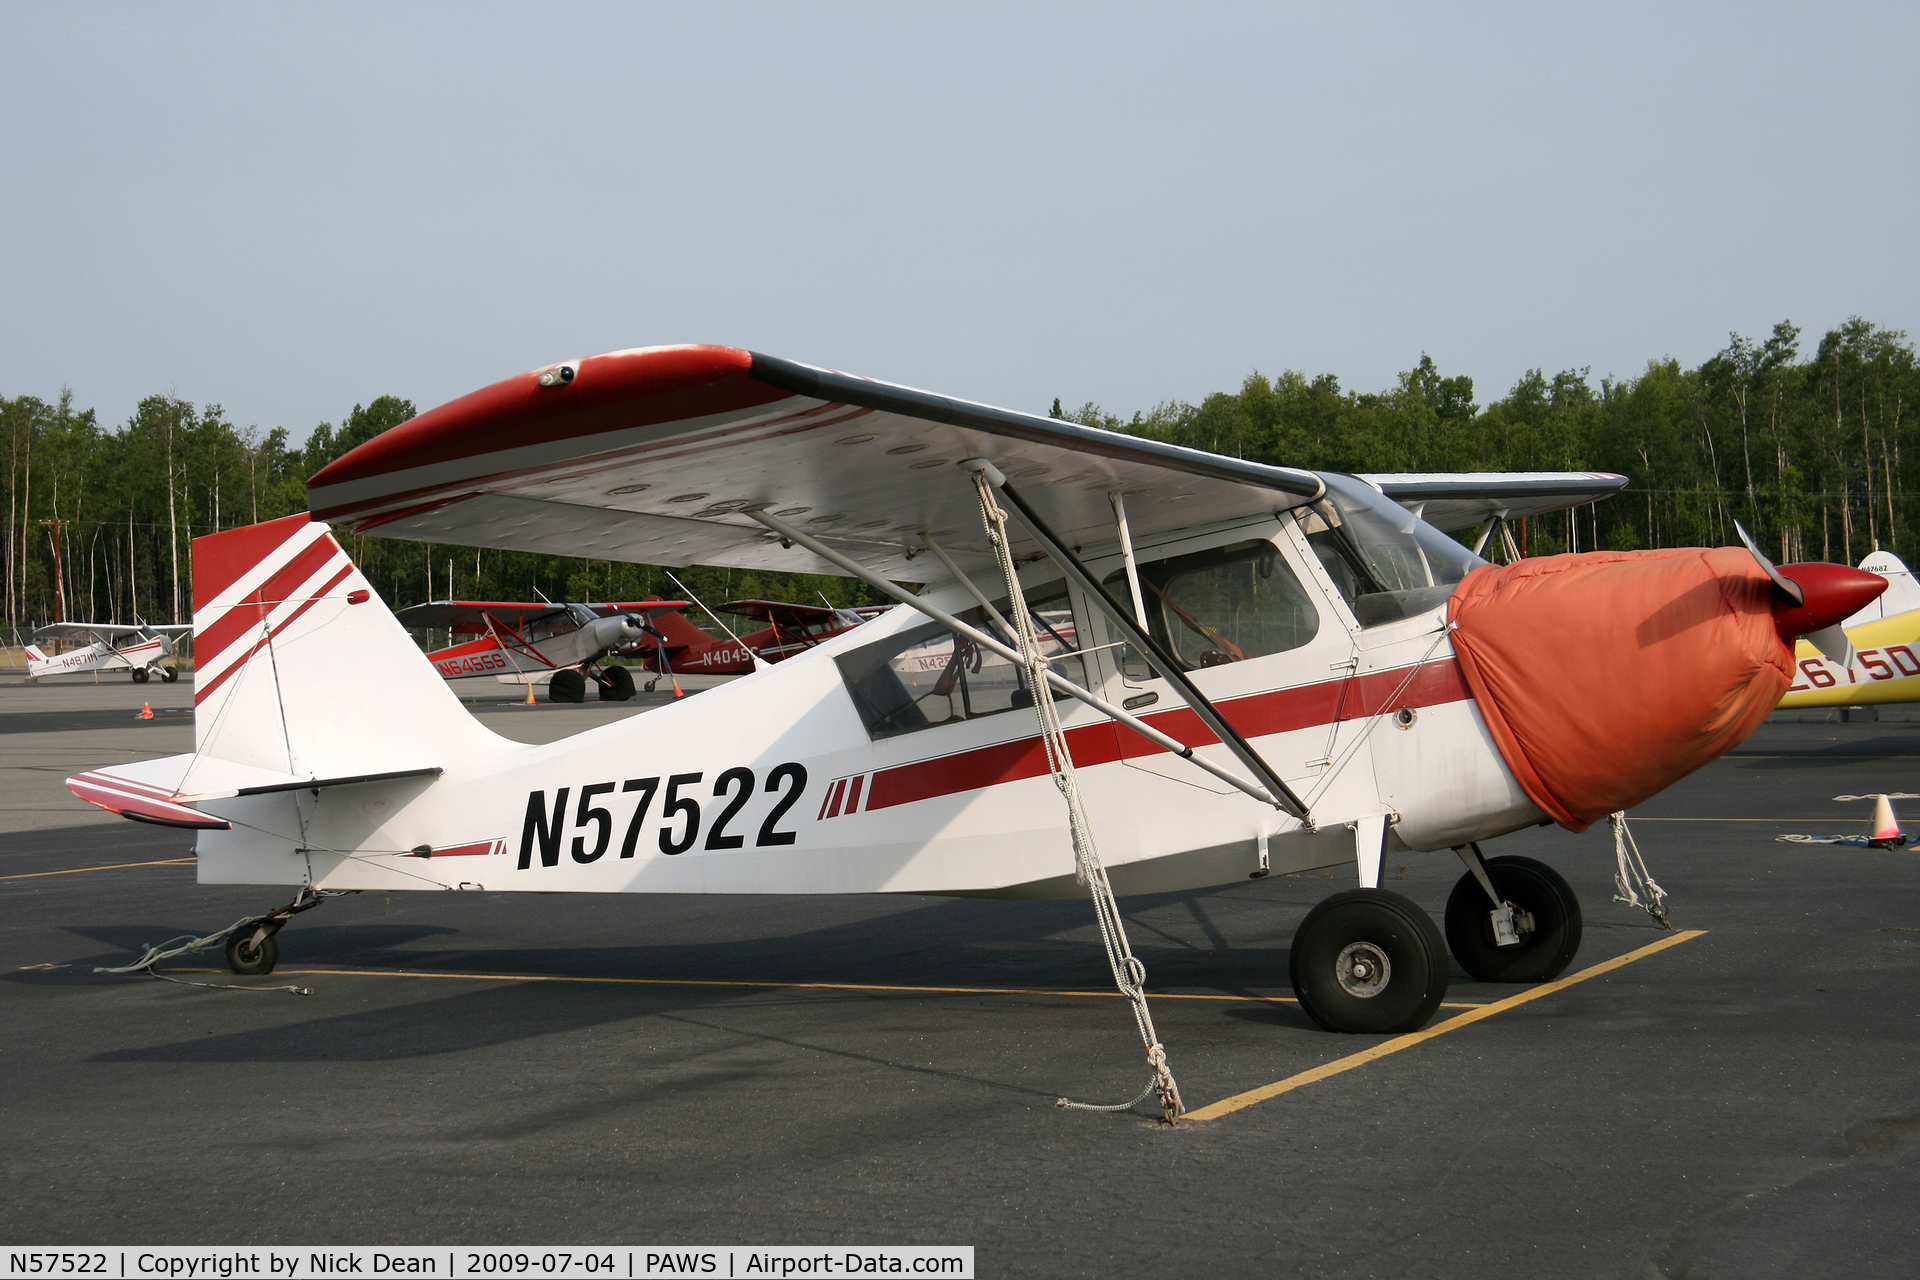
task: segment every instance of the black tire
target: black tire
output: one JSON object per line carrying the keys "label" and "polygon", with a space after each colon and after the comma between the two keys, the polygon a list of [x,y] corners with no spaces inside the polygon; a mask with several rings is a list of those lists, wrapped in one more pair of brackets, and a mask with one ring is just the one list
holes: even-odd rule
{"label": "black tire", "polygon": [[1465,971],[1480,982],[1540,983],[1556,978],[1571,964],[1581,944],[1583,925],[1578,899],[1566,881],[1553,868],[1536,860],[1516,855],[1487,859],[1489,878],[1502,898],[1533,917],[1534,930],[1523,934],[1520,945],[1502,948],[1495,944],[1489,897],[1470,871],[1453,888],[1445,912],[1445,933],[1453,954]]}
{"label": "black tire", "polygon": [[608,666],[603,669],[603,678],[597,681],[599,699],[610,701],[626,701],[631,699],[636,691],[630,671],[625,666]]}
{"label": "black tire", "polygon": [[1291,984],[1303,1010],[1320,1025],[1335,1032],[1393,1034],[1416,1031],[1428,1022],[1445,996],[1449,971],[1444,940],[1428,915],[1410,899],[1383,889],[1356,889],[1334,895],[1315,906],[1298,928],[1290,952]]}
{"label": "black tire", "polygon": [[132,670],[132,679],[137,684],[144,684],[148,682],[149,678],[149,672],[144,668],[136,668]]}
{"label": "black tire", "polygon": [[660,677],[656,676],[647,680],[644,686],[644,691],[648,693],[654,692]]}
{"label": "black tire", "polygon": [[226,961],[234,974],[256,976],[271,973],[277,964],[278,956],[277,936],[270,935],[261,941],[257,948],[250,943],[257,928],[249,927],[230,936],[226,944]]}
{"label": "black tire", "polygon": [[585,699],[585,677],[579,670],[570,668],[554,672],[548,687],[548,701],[555,703],[582,703]]}
{"label": "black tire", "polygon": [[166,683],[175,683],[178,679],[178,673],[177,669],[169,667],[163,667],[159,669],[162,680]]}

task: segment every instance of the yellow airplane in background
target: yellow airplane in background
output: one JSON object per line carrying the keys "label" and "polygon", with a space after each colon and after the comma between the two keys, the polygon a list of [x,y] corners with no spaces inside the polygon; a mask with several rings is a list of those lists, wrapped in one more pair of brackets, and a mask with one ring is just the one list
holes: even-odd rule
{"label": "yellow airplane in background", "polygon": [[1856,706],[1920,701],[1920,585],[1906,565],[1889,551],[1875,551],[1858,566],[1887,578],[1889,585],[1881,597],[1840,624],[1856,653],[1853,662],[1844,665],[1826,656],[1805,640],[1796,643],[1796,679],[1779,704],[1781,709]]}

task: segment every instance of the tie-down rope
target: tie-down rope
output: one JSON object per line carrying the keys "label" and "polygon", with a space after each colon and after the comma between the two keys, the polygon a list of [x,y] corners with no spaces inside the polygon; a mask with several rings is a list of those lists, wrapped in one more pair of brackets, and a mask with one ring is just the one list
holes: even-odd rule
{"label": "tie-down rope", "polygon": [[1616,852],[1615,900],[1645,911],[1665,929],[1671,930],[1664,891],[1648,873],[1627,822],[1625,811],[1609,814]]}
{"label": "tie-down rope", "polygon": [[1128,1000],[1153,1073],[1143,1091],[1129,1102],[1109,1105],[1082,1103],[1059,1098],[1057,1107],[1103,1111],[1127,1111],[1158,1091],[1165,1120],[1174,1125],[1185,1110],[1145,1000],[1145,966],[1132,954],[1111,886],[1088,824],[1073,765],[1046,673],[1050,658],[1043,654],[1018,576],[1006,530],[1007,514],[996,502],[984,472],[974,472],[983,522],[1006,582],[1017,644],[1038,718],[1050,773],[1066,801],[1079,881],[1088,886],[1116,987]]}

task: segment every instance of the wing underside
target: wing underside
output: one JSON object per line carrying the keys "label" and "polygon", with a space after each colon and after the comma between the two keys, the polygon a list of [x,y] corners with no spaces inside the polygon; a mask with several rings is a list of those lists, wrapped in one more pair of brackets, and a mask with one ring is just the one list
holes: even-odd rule
{"label": "wing underside", "polygon": [[[1263,518],[1316,499],[1325,489],[1317,475],[962,401],[729,348],[693,346],[617,351],[522,374],[423,414],[348,452],[308,482],[315,518],[404,538],[675,566],[701,564],[782,571],[844,572],[757,523],[747,511],[760,507],[869,568],[897,580],[932,582],[949,576],[926,545],[934,541],[967,572],[990,565],[973,485],[958,463],[976,457],[992,461],[1068,543],[1090,556],[1117,545],[1115,494],[1121,497],[1135,541],[1144,544],[1192,530]],[[1592,472],[1520,475],[1400,475],[1371,478],[1441,528],[1465,528],[1503,510],[1512,518],[1578,505],[1612,493],[1625,479]]]}
{"label": "wing underside", "polygon": [[957,462],[988,457],[1037,502],[1066,536],[1105,543],[1115,536],[1110,493],[1122,493],[1136,538],[1274,512],[1316,497],[1321,483],[1310,473],[1237,460],[854,378],[728,348],[692,347],[617,352],[576,361],[571,382],[541,387],[539,370],[495,385],[402,424],[333,463],[309,482],[314,516],[393,536],[678,566],[697,563],[760,569],[842,572],[800,548],[787,546],[742,511],[759,504],[863,563],[894,578],[923,581],[945,575],[924,551],[921,534],[930,534],[963,563],[988,564],[972,482]]}

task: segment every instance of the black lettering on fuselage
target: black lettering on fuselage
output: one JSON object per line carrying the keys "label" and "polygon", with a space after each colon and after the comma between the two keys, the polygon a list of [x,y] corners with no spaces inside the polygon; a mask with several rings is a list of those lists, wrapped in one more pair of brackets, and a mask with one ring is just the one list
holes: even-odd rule
{"label": "black lettering on fuselage", "polygon": [[535,791],[529,794],[518,861],[518,869],[529,869],[534,843],[538,840],[542,867],[558,866],[569,787],[561,787],[557,793],[550,816],[545,807],[545,791]]}

